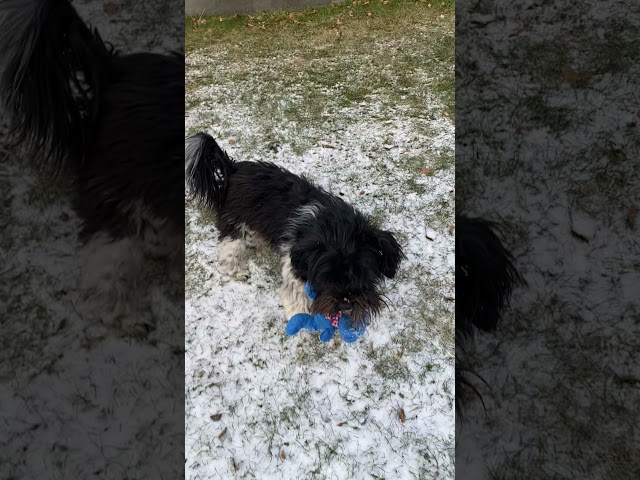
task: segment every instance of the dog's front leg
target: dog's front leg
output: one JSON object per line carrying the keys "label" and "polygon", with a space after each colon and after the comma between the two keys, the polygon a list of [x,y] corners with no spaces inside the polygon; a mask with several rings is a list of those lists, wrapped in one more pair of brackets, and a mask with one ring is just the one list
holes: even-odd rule
{"label": "dog's front leg", "polygon": [[280,289],[280,293],[284,307],[285,315],[287,319],[298,313],[311,313],[311,302],[305,292],[305,282],[298,278],[293,271],[289,255],[282,256],[282,273],[283,281]]}

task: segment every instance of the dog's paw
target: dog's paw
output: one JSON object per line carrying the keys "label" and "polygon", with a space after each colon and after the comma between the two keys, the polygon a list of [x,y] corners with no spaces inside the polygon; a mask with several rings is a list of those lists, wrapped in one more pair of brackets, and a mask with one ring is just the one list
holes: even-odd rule
{"label": "dog's paw", "polygon": [[222,273],[227,275],[234,280],[239,281],[247,281],[250,277],[250,272],[248,266],[237,262],[231,262],[221,261],[219,264],[219,269]]}

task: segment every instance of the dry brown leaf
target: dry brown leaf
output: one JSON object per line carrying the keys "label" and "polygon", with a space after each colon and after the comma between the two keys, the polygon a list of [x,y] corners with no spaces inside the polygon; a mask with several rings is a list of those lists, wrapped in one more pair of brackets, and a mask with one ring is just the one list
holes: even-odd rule
{"label": "dry brown leaf", "polygon": [[636,219],[638,215],[639,212],[640,214],[640,207],[633,203],[629,206],[626,219],[626,224],[628,228],[633,229],[635,228],[636,223]]}
{"label": "dry brown leaf", "polygon": [[574,85],[583,83],[587,83],[591,78],[591,74],[584,72],[580,72],[570,67],[565,67],[562,71],[562,76],[565,81],[570,84]]}
{"label": "dry brown leaf", "polygon": [[399,350],[398,350],[396,354],[398,358],[401,358],[403,355],[405,350],[404,346],[401,346]]}
{"label": "dry brown leaf", "polygon": [[286,455],[285,454],[284,449],[282,449],[280,454],[280,458],[283,462],[286,458]]}
{"label": "dry brown leaf", "polygon": [[450,235],[453,235],[455,230],[455,225],[453,224],[451,224],[449,228],[449,231]]}
{"label": "dry brown leaf", "polygon": [[359,194],[361,196],[365,195],[365,191],[360,191]]}
{"label": "dry brown leaf", "polygon": [[205,372],[201,370],[202,371],[197,372],[197,374],[196,374],[198,378],[202,378],[204,376]]}
{"label": "dry brown leaf", "polygon": [[403,408],[400,408],[398,412],[398,416],[401,422],[404,423],[406,419],[406,415]]}
{"label": "dry brown leaf", "polygon": [[211,420],[216,422],[221,420],[222,414],[220,413],[216,413],[218,414],[211,415],[210,418]]}
{"label": "dry brown leaf", "polygon": [[120,7],[118,4],[111,2],[107,2],[103,5],[103,9],[105,13],[110,15],[115,14],[119,11]]}
{"label": "dry brown leaf", "polygon": [[426,167],[425,167],[421,169],[421,173],[425,175],[432,175],[434,172],[434,170],[430,168]]}
{"label": "dry brown leaf", "polygon": [[230,145],[234,145],[236,144],[236,140],[232,139],[229,139],[228,144]]}
{"label": "dry brown leaf", "polygon": [[228,429],[226,426],[224,429],[218,436],[219,439],[222,439],[227,435]]}

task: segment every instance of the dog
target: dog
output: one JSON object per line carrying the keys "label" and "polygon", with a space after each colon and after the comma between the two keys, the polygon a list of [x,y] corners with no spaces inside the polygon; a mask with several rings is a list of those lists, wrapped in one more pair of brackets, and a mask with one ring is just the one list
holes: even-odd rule
{"label": "dog", "polygon": [[474,348],[475,331],[492,332],[496,330],[502,317],[504,310],[509,306],[513,289],[517,285],[525,282],[515,267],[513,256],[504,246],[499,236],[500,230],[496,223],[480,218],[473,218],[462,215],[456,215],[456,245],[455,249],[456,261],[456,309],[455,313],[456,331],[456,413],[461,417],[468,392],[472,391],[484,404],[481,394],[470,377],[481,379],[470,366],[469,357]]}
{"label": "dog", "polygon": [[[221,271],[236,279],[248,279],[246,260],[247,246],[259,240],[281,255],[283,283],[280,290],[286,318],[298,313],[332,315],[339,311],[348,313],[355,322],[364,322],[368,316],[378,315],[385,304],[381,290],[384,279],[394,278],[405,255],[392,232],[378,229],[367,217],[343,200],[330,194],[310,181],[272,163],[264,162],[237,162],[232,160],[209,134],[199,133],[185,140],[185,178],[194,197],[215,213],[215,225],[219,231]],[[318,294],[313,303],[305,296],[304,287],[308,280]]]}
{"label": "dog", "polygon": [[[0,56],[2,63],[0,90],[3,109],[10,122],[10,139],[14,145],[22,145],[36,160],[36,165],[69,177],[73,184],[73,205],[81,221],[79,236],[84,267],[82,287],[87,292],[105,289],[111,292],[105,300],[105,308],[112,311],[115,303],[130,292],[145,255],[163,257],[184,247],[184,199],[182,162],[182,120],[184,112],[184,56],[178,53],[167,55],[148,53],[120,54],[101,38],[99,32],[84,23],[69,0],[5,0],[0,3]],[[175,263],[184,265],[178,253]]]}

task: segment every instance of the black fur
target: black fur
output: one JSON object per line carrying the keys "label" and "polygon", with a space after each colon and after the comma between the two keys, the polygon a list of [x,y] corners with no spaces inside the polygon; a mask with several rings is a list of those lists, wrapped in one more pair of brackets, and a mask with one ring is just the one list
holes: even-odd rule
{"label": "black fur", "polygon": [[488,333],[497,328],[503,312],[509,304],[513,287],[524,282],[514,266],[512,255],[503,245],[498,235],[499,231],[496,224],[483,219],[460,216],[456,217],[456,374],[456,410],[460,416],[462,409],[462,404],[466,391],[471,390],[482,400],[479,392],[472,381],[470,375],[482,380],[473,370],[469,363],[468,357],[473,347],[475,328]]}
{"label": "black fur", "polygon": [[244,227],[257,233],[275,249],[289,254],[295,275],[301,280],[310,282],[319,295],[312,307],[315,313],[332,314],[339,310],[349,311],[356,322],[365,319],[367,314],[378,314],[384,304],[380,290],[383,278],[393,278],[404,256],[400,246],[392,234],[378,229],[365,216],[343,200],[331,195],[307,180],[271,163],[263,162],[233,162],[210,135],[199,133],[187,139],[185,145],[187,181],[193,194],[216,213],[216,225],[220,232],[220,240],[228,237],[240,239]]}
{"label": "black fur", "polygon": [[80,235],[83,240],[100,231],[106,231],[114,238],[140,234],[148,223],[169,221],[179,230],[183,229],[182,145],[180,122],[184,112],[184,56],[143,53],[121,56],[102,41],[99,34],[84,23],[68,0],[8,0],[0,4],[5,30],[0,37],[5,55],[10,55],[0,83],[0,94],[12,124],[13,139],[24,144],[56,173],[62,170],[75,180],[75,207],[83,222]]}

